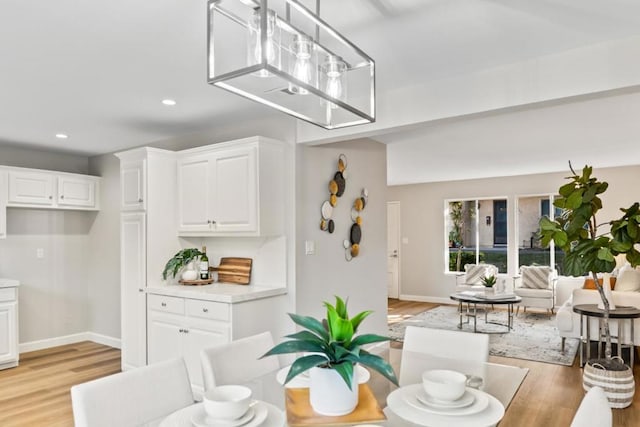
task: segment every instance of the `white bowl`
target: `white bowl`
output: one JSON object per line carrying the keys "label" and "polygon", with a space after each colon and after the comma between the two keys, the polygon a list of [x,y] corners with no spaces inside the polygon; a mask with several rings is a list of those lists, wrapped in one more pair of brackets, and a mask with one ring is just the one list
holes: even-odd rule
{"label": "white bowl", "polygon": [[216,419],[229,420],[237,419],[247,412],[251,399],[252,392],[250,388],[244,386],[234,385],[224,385],[207,390],[203,396],[204,409],[209,416]]}
{"label": "white bowl", "polygon": [[453,401],[459,399],[465,391],[467,377],[463,374],[455,371],[447,370],[431,370],[423,373],[422,377],[423,387],[426,393],[433,398],[444,401]]}

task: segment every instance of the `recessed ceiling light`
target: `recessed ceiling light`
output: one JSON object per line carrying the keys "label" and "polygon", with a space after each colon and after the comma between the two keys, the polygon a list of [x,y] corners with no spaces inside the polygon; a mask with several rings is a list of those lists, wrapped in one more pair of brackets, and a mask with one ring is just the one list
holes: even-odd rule
{"label": "recessed ceiling light", "polygon": [[162,104],[168,106],[172,106],[176,105],[176,101],[171,99],[164,99],[163,101],[162,99]]}
{"label": "recessed ceiling light", "polygon": [[68,137],[68,135],[67,134],[59,133],[55,135],[56,138],[61,139],[67,139]]}

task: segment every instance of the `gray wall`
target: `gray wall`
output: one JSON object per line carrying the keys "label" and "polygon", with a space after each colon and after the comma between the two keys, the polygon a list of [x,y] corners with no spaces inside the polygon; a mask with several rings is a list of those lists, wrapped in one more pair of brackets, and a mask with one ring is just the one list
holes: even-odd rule
{"label": "gray wall", "polygon": [[[401,202],[401,236],[408,239],[408,243],[400,245],[400,288],[401,298],[417,300],[449,302],[448,296],[453,292],[455,285],[455,275],[445,273],[445,261],[444,200],[449,199],[482,198],[506,198],[508,205],[508,238],[510,249],[508,255],[509,271],[512,275],[516,273],[515,261],[518,244],[515,229],[515,202],[519,196],[546,194],[555,194],[569,172],[484,179],[410,185],[389,187],[388,200]],[[598,222],[605,222],[619,215],[619,208],[628,206],[640,199],[640,194],[635,184],[640,178],[640,166],[608,168],[594,170],[594,176],[609,183],[609,189],[603,196],[603,208],[598,217]]]}
{"label": "gray wall", "polygon": [[[301,146],[298,151],[297,166],[296,308],[297,313],[319,317],[324,317],[323,301],[333,302],[336,295],[349,299],[349,314],[371,309],[375,312],[363,324],[362,331],[386,334],[387,291],[386,274],[386,150],[384,145],[370,140],[358,140],[348,142],[317,146]],[[333,211],[333,215],[336,225],[334,234],[319,230],[322,203],[329,198],[328,184],[337,170],[338,157],[343,152],[348,158],[346,189]],[[355,198],[359,196],[363,186],[369,190],[369,202],[363,212],[361,254],[350,262],[346,262],[343,240],[347,239],[352,222],[350,212]],[[305,244],[307,240],[315,242],[315,255],[305,255]]]}
{"label": "gray wall", "polygon": [[[19,301],[19,342],[24,343],[48,339],[87,331],[87,286],[88,272],[91,268],[88,253],[88,244],[95,213],[30,209],[9,208],[7,214],[7,238],[0,240],[0,276],[20,280]],[[88,173],[88,158],[80,156],[7,146],[0,146],[0,164],[77,173]],[[36,257],[37,249],[44,249],[44,257],[40,259]]]}

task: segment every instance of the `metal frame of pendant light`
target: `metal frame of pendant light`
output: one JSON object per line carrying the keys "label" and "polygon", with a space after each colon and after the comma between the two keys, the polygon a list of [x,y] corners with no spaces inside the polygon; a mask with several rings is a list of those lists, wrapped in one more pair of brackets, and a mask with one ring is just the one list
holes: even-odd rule
{"label": "metal frame of pendant light", "polygon": [[[366,77],[369,81],[361,81],[363,89],[358,100],[365,108],[359,108],[344,100],[332,97],[320,88],[297,79],[290,73],[269,63],[268,57],[268,22],[269,4],[278,0],[208,0],[208,35],[207,40],[208,62],[208,83],[271,107],[302,120],[327,129],[334,129],[375,122],[375,61],[365,53],[319,17],[319,0],[315,0],[316,14],[297,0],[279,0],[286,8],[286,18],[276,17],[276,24],[290,35],[308,35],[296,27],[290,20],[290,8],[294,9],[299,15],[307,18],[315,27],[315,37],[311,37],[314,48],[329,57],[335,53],[320,42],[320,29],[333,39],[334,45],[347,50],[355,61],[344,61],[346,72],[357,72]],[[260,49],[260,61],[252,65],[242,64],[243,66],[217,74],[217,65],[215,39],[214,17],[215,13],[242,27],[249,29],[249,21],[221,6],[222,2],[236,2],[259,13]],[[325,105],[316,111],[325,111],[324,121],[267,98],[272,94],[267,91],[260,93],[252,93],[234,83],[235,79],[243,79],[248,76],[258,79],[255,75],[265,71],[289,84],[301,88],[301,92],[315,95],[308,98],[308,102],[317,102],[319,98]],[[334,121],[335,116],[343,115],[344,121]],[[315,65],[316,73],[320,73],[320,60]],[[290,90],[286,96],[308,96],[294,94]],[[282,46],[278,46],[281,55],[286,50]],[[281,87],[280,92],[287,93]]]}

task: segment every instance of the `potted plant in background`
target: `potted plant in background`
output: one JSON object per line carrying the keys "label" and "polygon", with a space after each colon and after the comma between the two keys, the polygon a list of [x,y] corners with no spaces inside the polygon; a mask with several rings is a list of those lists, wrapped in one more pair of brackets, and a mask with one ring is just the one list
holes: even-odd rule
{"label": "potted plant in background", "polygon": [[261,357],[292,353],[309,353],[300,357],[291,365],[285,380],[285,384],[301,373],[310,370],[310,403],[316,413],[335,416],[348,414],[354,410],[358,402],[358,382],[356,376],[355,364],[359,363],[375,370],[398,386],[398,381],[390,364],[381,357],[368,352],[361,347],[373,343],[388,341],[388,337],[372,334],[355,335],[361,322],[373,312],[363,311],[350,318],[348,314],[346,303],[337,295],[335,306],[324,301],[328,316],[321,321],[311,317],[289,313],[290,318],[304,330],[285,336],[290,339],[277,345]]}
{"label": "potted plant in background", "polygon": [[[604,382],[610,383],[613,376],[628,378],[633,382],[633,371],[622,362],[620,358],[612,358],[611,349],[611,338],[609,326],[610,302],[606,295],[610,292],[609,283],[600,284],[597,273],[611,273],[616,265],[615,256],[623,253],[630,265],[634,268],[640,264],[640,253],[634,246],[640,242],[640,208],[637,202],[626,209],[620,208],[623,214],[621,218],[602,223],[597,222],[596,214],[602,207],[602,202],[599,196],[607,190],[609,184],[592,177],[592,167],[585,165],[581,175],[577,174],[569,163],[573,175],[567,178],[570,182],[560,187],[559,192],[560,196],[553,202],[556,207],[563,209],[562,216],[552,221],[547,217],[540,218],[540,226],[542,243],[546,248],[552,240],[565,253],[564,273],[573,276],[581,276],[589,272],[593,278],[603,304],[603,324],[605,340],[605,359],[591,359],[585,367],[585,374],[602,376]],[[609,226],[608,230],[602,230],[603,226]]]}
{"label": "potted plant in background", "polygon": [[485,294],[491,295],[495,294],[495,291],[494,286],[496,283],[497,279],[495,275],[491,275],[483,277],[482,277],[481,281],[485,288]]}
{"label": "potted plant in background", "polygon": [[163,279],[166,280],[169,274],[174,277],[183,269],[188,267],[188,271],[194,271],[193,277],[182,277],[186,280],[193,280],[197,278],[197,271],[194,265],[189,266],[193,262],[204,253],[196,248],[188,248],[181,250],[172,257],[166,264],[162,274]]}

